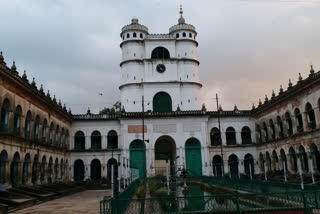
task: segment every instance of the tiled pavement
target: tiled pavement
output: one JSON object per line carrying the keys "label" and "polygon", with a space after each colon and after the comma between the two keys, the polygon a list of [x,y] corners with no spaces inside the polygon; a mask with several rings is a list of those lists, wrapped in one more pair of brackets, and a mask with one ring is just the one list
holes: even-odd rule
{"label": "tiled pavement", "polygon": [[37,205],[14,212],[11,213],[15,214],[95,214],[99,213],[99,202],[104,196],[111,195],[111,190],[88,190],[83,192],[82,192],[71,195],[50,201]]}

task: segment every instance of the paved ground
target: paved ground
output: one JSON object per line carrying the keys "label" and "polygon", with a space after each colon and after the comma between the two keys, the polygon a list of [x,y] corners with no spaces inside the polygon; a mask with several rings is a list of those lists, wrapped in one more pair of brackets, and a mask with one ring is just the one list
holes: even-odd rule
{"label": "paved ground", "polygon": [[107,195],[111,195],[111,191],[93,190],[88,190],[83,192],[82,192],[50,201],[37,205],[17,211],[12,213],[17,214],[95,214],[99,213],[99,202],[103,197]]}

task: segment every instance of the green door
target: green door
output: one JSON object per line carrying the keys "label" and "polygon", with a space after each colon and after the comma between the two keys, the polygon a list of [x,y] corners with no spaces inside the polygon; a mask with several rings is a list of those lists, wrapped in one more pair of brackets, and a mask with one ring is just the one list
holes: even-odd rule
{"label": "green door", "polygon": [[146,156],[145,145],[142,140],[135,140],[131,142],[130,147],[130,166],[131,168],[135,168],[139,170],[139,178],[145,178],[146,176]]}
{"label": "green door", "polygon": [[159,92],[154,96],[153,101],[153,111],[156,112],[171,112],[172,110],[172,102],[171,98],[169,94],[165,92]]}
{"label": "green door", "polygon": [[186,167],[188,171],[188,175],[193,176],[201,176],[202,174],[202,168],[201,149],[200,141],[195,138],[191,138],[187,140],[185,147],[186,163]]}

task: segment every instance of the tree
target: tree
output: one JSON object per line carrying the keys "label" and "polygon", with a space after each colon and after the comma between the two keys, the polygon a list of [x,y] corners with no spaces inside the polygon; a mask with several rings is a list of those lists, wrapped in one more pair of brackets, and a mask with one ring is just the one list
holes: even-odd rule
{"label": "tree", "polygon": [[103,108],[99,113],[100,114],[116,114],[120,112],[121,108],[121,103],[122,102],[118,101],[116,103],[115,102],[111,108],[106,108],[108,107]]}

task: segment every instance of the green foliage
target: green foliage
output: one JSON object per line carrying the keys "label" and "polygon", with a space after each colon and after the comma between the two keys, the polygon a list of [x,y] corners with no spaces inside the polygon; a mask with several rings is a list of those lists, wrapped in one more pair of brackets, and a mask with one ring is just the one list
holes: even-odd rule
{"label": "green foliage", "polygon": [[146,188],[145,184],[143,184],[139,186],[138,187],[135,193],[138,198],[145,198],[146,192]]}
{"label": "green foliage", "polygon": [[122,102],[118,101],[110,108],[108,108],[106,107],[99,112],[99,114],[116,114],[120,112],[121,108],[121,103]]}

